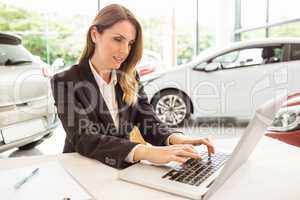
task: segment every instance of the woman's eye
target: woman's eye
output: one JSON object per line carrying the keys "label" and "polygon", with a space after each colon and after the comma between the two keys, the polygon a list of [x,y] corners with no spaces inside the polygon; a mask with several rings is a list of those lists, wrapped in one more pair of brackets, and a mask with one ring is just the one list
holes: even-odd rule
{"label": "woman's eye", "polygon": [[120,42],[123,40],[120,38],[114,38],[115,41]]}

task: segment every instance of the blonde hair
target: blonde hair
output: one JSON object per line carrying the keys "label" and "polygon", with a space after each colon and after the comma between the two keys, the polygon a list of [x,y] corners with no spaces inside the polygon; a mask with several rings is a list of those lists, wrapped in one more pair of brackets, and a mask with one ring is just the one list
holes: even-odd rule
{"label": "blonde hair", "polygon": [[143,42],[142,29],[140,24],[133,14],[126,8],[120,5],[116,4],[112,4],[107,6],[100,10],[94,19],[92,24],[89,29],[87,33],[86,43],[79,60],[80,65],[92,57],[95,49],[95,45],[91,37],[91,31],[93,27],[96,27],[98,32],[101,33],[106,29],[109,28],[119,21],[126,20],[133,24],[136,30],[136,36],[135,41],[131,48],[130,52],[127,58],[121,65],[120,70],[121,72],[118,78],[119,83],[123,92],[123,99],[128,105],[132,105],[136,104],[137,100],[138,90],[138,81],[136,80],[137,72],[135,67],[140,60],[142,56],[143,50]]}

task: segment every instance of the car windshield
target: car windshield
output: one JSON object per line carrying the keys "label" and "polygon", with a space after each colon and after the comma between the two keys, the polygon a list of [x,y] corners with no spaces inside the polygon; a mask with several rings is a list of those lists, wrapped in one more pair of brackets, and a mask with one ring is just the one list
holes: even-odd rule
{"label": "car windshield", "polygon": [[206,64],[201,62],[205,60],[209,57],[210,57],[216,53],[220,48],[221,47],[215,46],[213,47],[211,47],[200,52],[199,55],[198,55],[191,61],[184,65],[189,66],[197,66],[201,68],[202,67],[198,65],[203,65],[204,68],[205,65],[203,64]]}
{"label": "car windshield", "polygon": [[19,65],[27,63],[32,63],[34,60],[34,58],[31,53],[27,50],[21,45],[2,44],[0,44],[0,65],[8,66],[13,65]]}

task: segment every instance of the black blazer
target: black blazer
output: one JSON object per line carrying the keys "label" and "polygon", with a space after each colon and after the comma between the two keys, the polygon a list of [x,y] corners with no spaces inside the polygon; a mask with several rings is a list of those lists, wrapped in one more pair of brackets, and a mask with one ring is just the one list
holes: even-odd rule
{"label": "black blazer", "polygon": [[[51,82],[52,90],[59,117],[66,133],[65,145],[64,146],[63,153],[73,152],[77,152],[87,157],[96,159],[106,164],[116,168],[123,168],[130,165],[124,160],[132,149],[137,143],[129,142],[129,134],[133,126],[137,126],[140,130],[145,140],[149,143],[159,146],[165,145],[165,141],[171,133],[170,129],[160,122],[149,103],[146,95],[141,84],[139,84],[138,103],[134,106],[130,106],[122,100],[123,92],[118,82],[115,87],[116,94],[119,110],[119,129],[116,129],[111,116],[89,66],[89,62],[85,61],[83,65],[75,65],[68,70],[57,74],[52,78]],[[139,81],[138,75],[137,80]]]}

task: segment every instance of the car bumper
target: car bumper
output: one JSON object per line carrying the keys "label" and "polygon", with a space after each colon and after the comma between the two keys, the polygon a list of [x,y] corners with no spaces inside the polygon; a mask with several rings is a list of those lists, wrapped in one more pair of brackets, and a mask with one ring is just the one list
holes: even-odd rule
{"label": "car bumper", "polygon": [[[38,140],[42,139],[43,137],[47,137],[47,135],[53,131],[59,124],[60,122],[57,116],[56,114],[53,122],[46,125],[46,126],[42,128],[37,126],[32,128],[36,129],[34,130],[30,130],[26,133],[19,136],[15,134],[13,136],[9,136],[10,131],[17,131],[17,129],[12,129],[7,132],[2,128],[0,134],[0,152],[2,152],[12,148],[19,147]],[[31,125],[35,123],[37,124],[39,120],[43,120],[41,119],[35,119],[33,120],[29,120],[33,123]],[[23,132],[24,131],[26,130],[24,128],[27,126],[20,126],[17,128],[23,128]],[[25,122],[23,123],[29,123],[27,122],[29,121]],[[28,128],[30,127],[29,125]]]}

